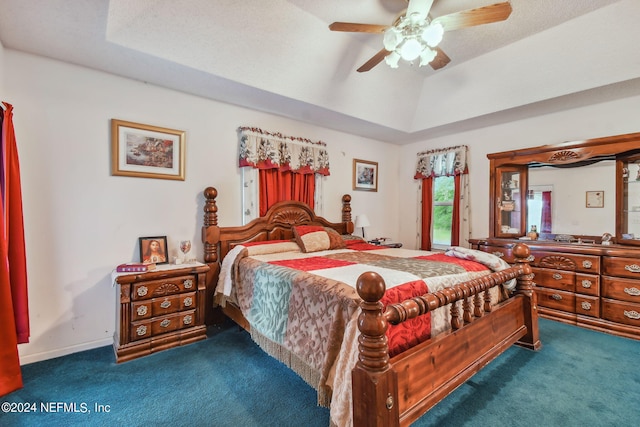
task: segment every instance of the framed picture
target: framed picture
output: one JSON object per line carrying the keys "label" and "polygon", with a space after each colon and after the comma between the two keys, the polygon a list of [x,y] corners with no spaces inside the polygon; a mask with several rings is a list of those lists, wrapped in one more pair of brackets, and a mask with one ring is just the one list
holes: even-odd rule
{"label": "framed picture", "polygon": [[111,124],[112,154],[112,175],[136,177],[181,180],[185,180],[185,132],[177,130],[112,119]]}
{"label": "framed picture", "polygon": [[353,190],[372,191],[377,191],[378,185],[378,163],[374,162],[357,159],[353,159]]}
{"label": "framed picture", "polygon": [[167,236],[155,236],[151,237],[139,237],[140,261],[145,264],[168,264]]}
{"label": "framed picture", "polygon": [[604,208],[604,191],[586,191],[586,208]]}

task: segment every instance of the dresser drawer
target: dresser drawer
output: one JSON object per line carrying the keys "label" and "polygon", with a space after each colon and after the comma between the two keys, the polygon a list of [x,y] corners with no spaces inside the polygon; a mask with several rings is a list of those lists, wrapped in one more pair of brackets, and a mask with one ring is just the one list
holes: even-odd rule
{"label": "dresser drawer", "polygon": [[531,264],[534,266],[539,267],[553,269],[566,270],[587,273],[596,274],[600,274],[600,257],[592,255],[570,254],[557,252],[533,251],[532,254],[534,258]]}
{"label": "dresser drawer", "polygon": [[132,303],[131,308],[132,308],[131,319],[135,321],[172,313],[186,309],[192,309],[196,303],[196,292],[189,292],[191,293],[186,293],[150,299]]}
{"label": "dresser drawer", "polygon": [[576,273],[575,280],[575,290],[577,293],[595,296],[600,296],[600,276],[596,275],[592,275],[580,273]]}
{"label": "dresser drawer", "polygon": [[640,303],[640,280],[636,280],[617,278],[615,277],[603,276],[602,295],[604,297],[631,302]]}
{"label": "dresser drawer", "polygon": [[169,315],[131,323],[131,334],[130,339],[133,341],[148,338],[169,332],[193,326],[196,320],[195,310],[190,310]]}
{"label": "dresser drawer", "polygon": [[572,271],[554,270],[534,267],[532,269],[535,275],[534,278],[534,282],[539,286],[567,291],[570,292],[575,292],[575,273]]}
{"label": "dresser drawer", "polygon": [[596,296],[590,296],[577,294],[575,297],[575,311],[577,314],[590,316],[595,317],[600,317],[600,309],[599,298]]}
{"label": "dresser drawer", "polygon": [[509,263],[515,263],[515,258],[513,254],[512,249],[503,247],[493,246],[479,245],[477,249],[497,256],[505,261]]}
{"label": "dresser drawer", "polygon": [[636,258],[621,258],[603,257],[603,274],[610,276],[614,276],[634,278],[640,279],[640,261]]}
{"label": "dresser drawer", "polygon": [[539,288],[534,288],[537,295],[538,304],[541,306],[554,309],[572,313],[575,313],[575,305],[576,297],[574,293],[559,290]]}
{"label": "dresser drawer", "polygon": [[156,297],[175,294],[187,291],[195,290],[197,282],[194,275],[174,277],[158,280],[153,280],[136,283],[132,286],[131,300],[137,300],[148,299]]}
{"label": "dresser drawer", "polygon": [[626,324],[628,325],[640,327],[640,304],[616,301],[604,298],[602,300],[602,318],[613,322]]}

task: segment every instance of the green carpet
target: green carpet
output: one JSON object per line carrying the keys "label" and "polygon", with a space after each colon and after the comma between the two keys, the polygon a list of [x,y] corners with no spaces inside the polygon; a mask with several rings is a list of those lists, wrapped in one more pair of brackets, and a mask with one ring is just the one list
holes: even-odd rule
{"label": "green carpet", "polygon": [[[115,364],[111,346],[23,366],[24,388],[0,399],[3,404],[0,419],[1,426],[255,426],[329,426],[328,409],[315,406],[315,391],[284,366],[261,351],[244,331],[233,325],[209,328],[209,339],[187,346],[169,350],[119,365]],[[515,347],[511,348],[417,421],[413,426],[624,426],[638,425],[640,418],[640,342],[591,331],[542,319],[540,323],[543,350],[534,352]],[[24,413],[6,412],[8,402],[10,410],[20,410]]]}

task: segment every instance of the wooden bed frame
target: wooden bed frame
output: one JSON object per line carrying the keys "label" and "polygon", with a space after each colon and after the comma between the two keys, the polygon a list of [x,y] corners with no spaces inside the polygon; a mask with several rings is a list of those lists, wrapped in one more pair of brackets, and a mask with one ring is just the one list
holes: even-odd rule
{"label": "wooden bed frame", "polygon": [[[409,425],[513,344],[534,350],[541,348],[539,337],[536,297],[533,288],[533,273],[528,263],[529,249],[525,244],[518,244],[513,251],[517,261],[514,267],[454,286],[445,290],[428,294],[391,305],[383,312],[380,300],[385,293],[385,284],[380,276],[372,272],[362,274],[357,283],[357,290],[362,300],[358,324],[360,334],[358,362],[352,372],[353,410],[354,426],[381,427]],[[292,227],[296,225],[315,224],[333,228],[342,234],[352,233],[354,228],[351,218],[350,195],[343,195],[342,223],[332,223],[317,215],[305,204],[298,202],[281,202],[273,206],[265,216],[239,227],[219,227],[217,221],[216,188],[208,187],[204,192],[205,200],[202,239],[204,246],[204,261],[210,266],[207,305],[213,307],[213,295],[220,269],[220,262],[233,246],[245,242],[285,239],[293,238]],[[452,330],[434,337],[390,359],[385,333],[389,323],[395,324],[426,313],[451,303]],[[518,284],[512,297],[494,307],[490,306],[488,290],[515,278]],[[245,329],[249,329],[249,324],[236,307],[228,303],[222,312]]]}

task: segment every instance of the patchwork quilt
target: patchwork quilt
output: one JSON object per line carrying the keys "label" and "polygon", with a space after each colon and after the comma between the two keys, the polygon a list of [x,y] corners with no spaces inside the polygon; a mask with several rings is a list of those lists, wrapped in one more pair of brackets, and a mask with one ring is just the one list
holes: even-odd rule
{"label": "patchwork quilt", "polygon": [[[438,290],[488,274],[501,266],[474,259],[471,252],[461,256],[399,248],[388,248],[371,245],[361,241],[347,241],[345,249],[303,253],[294,242],[278,241],[236,247],[224,259],[216,295],[217,301],[224,303],[227,299],[236,303],[251,326],[252,337],[264,350],[289,366],[318,391],[318,403],[331,407],[332,425],[351,425],[351,371],[357,359],[357,321],[360,300],[355,289],[356,280],[362,272],[375,271],[384,278],[387,289],[383,301],[385,305]],[[397,326],[391,324],[387,334],[391,357],[428,338],[449,328],[450,321],[448,308],[444,307],[433,312]],[[500,298],[497,291],[492,296],[494,303]]]}

